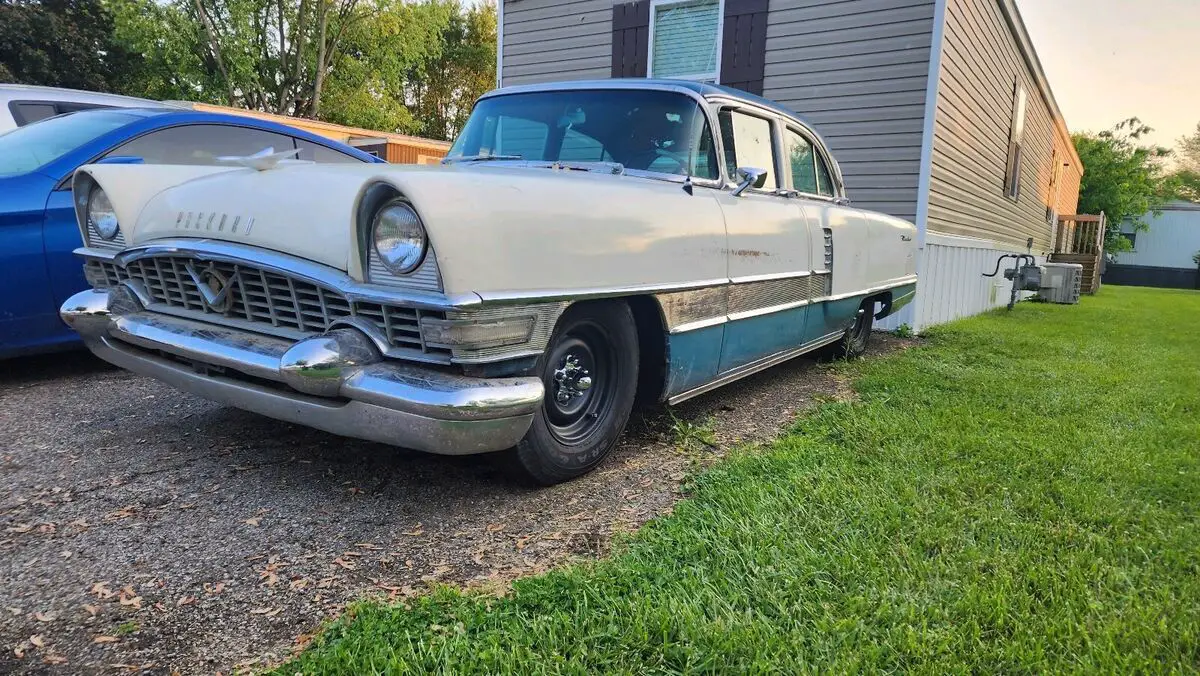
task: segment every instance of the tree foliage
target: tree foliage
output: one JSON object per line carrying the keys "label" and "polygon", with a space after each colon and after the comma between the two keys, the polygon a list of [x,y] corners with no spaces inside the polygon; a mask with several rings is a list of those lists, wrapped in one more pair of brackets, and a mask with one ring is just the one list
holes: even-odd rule
{"label": "tree foliage", "polygon": [[473,101],[495,81],[496,13],[494,2],[468,4],[455,0],[0,0],[0,80],[123,93],[152,99],[201,101],[311,118],[385,131],[396,131],[443,139],[452,137],[462,125]]}
{"label": "tree foliage", "polygon": [[124,87],[138,67],[138,61],[114,39],[114,19],[110,11],[98,0],[45,0],[41,2],[26,0],[0,0],[0,81],[104,91],[118,90]]}
{"label": "tree foliage", "polygon": [[1105,246],[1108,251],[1127,250],[1130,246],[1127,239],[1120,237],[1121,223],[1130,222],[1136,231],[1148,229],[1143,216],[1173,196],[1171,184],[1164,171],[1163,161],[1170,153],[1169,149],[1153,145],[1143,145],[1140,140],[1153,130],[1135,117],[1118,123],[1111,129],[1094,134],[1086,133],[1072,135],[1074,144],[1085,168],[1080,190],[1079,211],[1083,213],[1105,213],[1109,222]]}
{"label": "tree foliage", "polygon": [[488,3],[468,7],[452,0],[166,0],[108,0],[114,8],[117,38],[129,49],[145,57],[145,65],[131,89],[154,98],[198,100],[324,120],[368,128],[446,138],[456,133],[471,102],[494,83],[495,37],[495,5]]}
{"label": "tree foliage", "polygon": [[1179,198],[1194,202],[1200,202],[1200,124],[1198,124],[1195,132],[1179,139],[1174,155],[1175,169],[1169,177],[1172,190]]}

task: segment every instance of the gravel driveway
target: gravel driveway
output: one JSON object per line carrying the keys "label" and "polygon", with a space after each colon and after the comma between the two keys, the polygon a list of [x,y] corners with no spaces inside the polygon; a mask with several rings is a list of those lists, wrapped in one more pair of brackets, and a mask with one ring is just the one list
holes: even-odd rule
{"label": "gravel driveway", "polygon": [[[493,459],[434,457],[329,435],[209,403],[145,378],[110,368],[87,354],[75,353],[0,363],[0,673],[213,673],[261,666],[286,657],[349,601],[373,594],[396,598],[420,592],[433,582],[495,586],[579,556],[604,555],[611,536],[670,510],[685,472],[737,441],[772,438],[799,408],[840,391],[829,371],[803,358],[674,408],[677,419],[714,428],[717,445],[684,452],[676,447],[671,415],[659,410],[637,414],[621,446],[599,470],[578,481],[539,491],[520,487],[505,479]],[[902,342],[876,333],[874,353],[894,348]]]}

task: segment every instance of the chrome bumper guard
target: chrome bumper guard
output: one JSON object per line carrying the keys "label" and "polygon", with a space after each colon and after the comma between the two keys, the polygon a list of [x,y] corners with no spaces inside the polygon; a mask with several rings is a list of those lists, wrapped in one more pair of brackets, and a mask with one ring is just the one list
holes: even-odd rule
{"label": "chrome bumper guard", "polygon": [[175,387],[215,401],[285,421],[300,424],[341,435],[442,454],[474,454],[512,448],[526,433],[545,393],[540,378],[471,378],[424,366],[384,359],[370,340],[357,330],[346,328],[296,342],[144,310],[133,294],[120,287],[110,290],[88,290],[71,297],[61,308],[60,317],[83,337],[89,349],[104,360],[131,371],[158,379]]}

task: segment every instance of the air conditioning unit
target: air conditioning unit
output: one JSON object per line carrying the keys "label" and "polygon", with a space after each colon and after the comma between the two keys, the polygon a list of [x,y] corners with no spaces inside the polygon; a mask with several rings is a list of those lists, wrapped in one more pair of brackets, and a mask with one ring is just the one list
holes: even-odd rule
{"label": "air conditioning unit", "polygon": [[1047,302],[1065,304],[1077,304],[1080,298],[1083,268],[1081,264],[1045,263],[1042,266],[1042,274],[1038,292],[1038,298]]}

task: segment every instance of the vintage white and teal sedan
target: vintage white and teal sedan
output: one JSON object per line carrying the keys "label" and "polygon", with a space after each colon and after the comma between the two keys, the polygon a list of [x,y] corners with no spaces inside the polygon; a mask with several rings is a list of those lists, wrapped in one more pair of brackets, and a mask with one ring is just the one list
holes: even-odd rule
{"label": "vintage white and teal sedan", "polygon": [[515,470],[537,483],[552,485],[595,468],[615,446],[637,401],[675,403],[818,348],[852,355],[864,350],[875,320],[894,312],[915,296],[915,229],[910,223],[849,205],[837,163],[816,131],[793,113],[766,100],[722,87],[687,81],[611,80],[510,87],[482,96],[441,166],[323,165],[287,160],[269,150],[216,167],[88,165],[76,172],[72,189],[85,246],[79,249],[91,287],[63,304],[61,315],[102,359],[208,399],[341,435],[448,455],[506,451]]}

